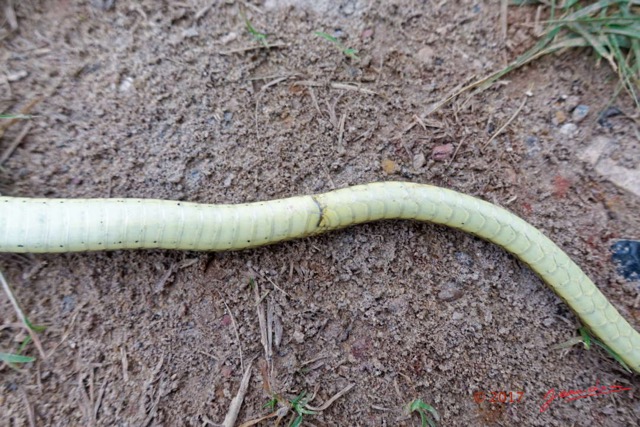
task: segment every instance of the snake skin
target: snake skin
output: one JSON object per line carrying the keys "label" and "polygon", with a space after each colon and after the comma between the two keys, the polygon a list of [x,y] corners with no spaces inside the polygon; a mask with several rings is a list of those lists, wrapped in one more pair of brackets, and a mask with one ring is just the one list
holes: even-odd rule
{"label": "snake skin", "polygon": [[453,191],[428,185],[397,182],[384,182],[351,187],[313,196],[304,196],[238,205],[218,205],[142,199],[37,199],[0,197],[0,252],[26,253],[54,253],[122,249],[149,249],[153,248],[204,251],[219,251],[245,249],[318,234],[356,224],[385,219],[406,219],[432,222],[460,229],[497,244],[516,256],[540,276],[571,308],[592,333],[619,355],[635,372],[640,373],[640,334],[624,319],[580,268],[554,243],[535,228],[506,210],[490,203]]}

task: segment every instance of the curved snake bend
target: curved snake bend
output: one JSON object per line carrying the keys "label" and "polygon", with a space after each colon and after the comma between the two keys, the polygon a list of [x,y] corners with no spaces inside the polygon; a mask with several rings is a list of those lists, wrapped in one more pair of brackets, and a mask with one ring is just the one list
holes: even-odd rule
{"label": "curved snake bend", "polygon": [[613,350],[636,372],[640,373],[640,335],[617,311],[587,276],[561,249],[534,227],[506,210],[485,201],[449,190],[427,185],[397,182],[385,182],[351,187],[312,196],[304,196],[238,205],[217,205],[141,199],[37,199],[0,197],[0,252],[45,253],[154,248],[203,251],[218,251],[244,249],[322,233],[360,223],[385,219],[406,219],[434,222],[463,230],[499,245],[530,266],[571,308],[590,331]]}

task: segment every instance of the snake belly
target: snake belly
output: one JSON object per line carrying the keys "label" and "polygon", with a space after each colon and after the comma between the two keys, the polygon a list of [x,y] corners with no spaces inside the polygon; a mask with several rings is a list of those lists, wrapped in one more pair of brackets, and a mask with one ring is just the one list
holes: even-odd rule
{"label": "snake belly", "polygon": [[382,182],[345,188],[321,194],[242,204],[203,204],[147,199],[41,199],[0,197],[0,252],[25,253],[54,253],[130,249],[164,249],[206,251],[221,251],[245,249],[318,234],[362,223],[386,219],[405,219],[432,222],[463,230],[496,244],[513,254],[537,273],[550,288],[565,301],[592,333],[619,355],[635,372],[640,373],[640,335],[620,314],[587,276],[560,248],[533,226],[506,210],[488,202],[450,190],[428,185],[400,182]]}

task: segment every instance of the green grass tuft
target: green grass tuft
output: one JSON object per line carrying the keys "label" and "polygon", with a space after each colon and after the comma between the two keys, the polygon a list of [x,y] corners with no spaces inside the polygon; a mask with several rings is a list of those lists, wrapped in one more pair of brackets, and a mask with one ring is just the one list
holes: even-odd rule
{"label": "green grass tuft", "polygon": [[315,35],[321,37],[330,42],[339,48],[343,54],[353,59],[357,60],[361,59],[357,55],[358,51],[353,48],[347,48],[335,37],[323,32],[316,32]]}
{"label": "green grass tuft", "polygon": [[[555,0],[551,0],[551,19],[545,22],[547,26],[538,42],[530,49],[503,69],[469,85],[458,91],[452,97],[476,87],[476,93],[485,89],[500,78],[512,71],[540,57],[566,49],[583,47],[590,48],[598,55],[598,61],[604,60],[619,75],[619,84],[614,93],[614,98],[623,88],[630,95],[638,108],[640,108],[638,89],[640,85],[640,2],[636,0],[602,0],[595,2],[568,0],[559,7]],[[520,5],[538,3],[540,1],[518,0],[512,3]]]}
{"label": "green grass tuft", "polygon": [[417,412],[420,416],[421,420],[421,427],[436,427],[437,423],[440,419],[439,413],[437,411],[433,406],[427,404],[420,399],[416,399],[408,404],[407,408],[409,413]]}
{"label": "green grass tuft", "polygon": [[266,40],[268,35],[266,33],[262,33],[256,30],[251,23],[244,13],[242,13],[242,16],[244,20],[247,31],[253,36],[254,40],[259,41],[264,47],[268,49],[270,47],[269,46]]}
{"label": "green grass tuft", "polygon": [[34,357],[21,355],[17,354],[7,353],[0,352],[0,361],[9,364],[17,364],[34,362],[36,360]]}

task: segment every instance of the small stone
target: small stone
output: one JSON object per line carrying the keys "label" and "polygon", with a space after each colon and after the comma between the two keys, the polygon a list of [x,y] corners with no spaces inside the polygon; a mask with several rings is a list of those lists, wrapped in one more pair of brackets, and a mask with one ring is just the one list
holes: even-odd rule
{"label": "small stone", "polygon": [[611,259],[618,268],[618,273],[628,281],[631,282],[635,281],[640,283],[640,240],[619,240],[611,246],[612,254]]}
{"label": "small stone", "polygon": [[108,11],[112,9],[114,5],[115,1],[116,0],[91,0],[91,5],[95,8],[99,9],[103,11]]}
{"label": "small stone", "polygon": [[593,139],[591,144],[581,152],[577,154],[579,159],[592,165],[596,165],[600,158],[614,145],[614,141],[605,136],[598,136]]}
{"label": "small stone", "polygon": [[541,149],[538,138],[534,136],[526,136],[525,141],[526,151],[527,157],[534,157],[540,153]]}
{"label": "small stone", "polygon": [[232,319],[230,315],[224,315],[222,318],[220,323],[222,327],[226,327],[232,324]]}
{"label": "small stone", "polygon": [[134,79],[132,77],[128,76],[121,80],[119,85],[118,87],[118,91],[121,92],[128,92],[133,86]]}
{"label": "small stone", "polygon": [[575,134],[577,131],[577,127],[578,126],[573,123],[565,123],[560,129],[560,133],[567,136],[571,136]]}
{"label": "small stone", "polygon": [[227,188],[231,186],[232,182],[235,177],[235,174],[231,173],[224,179],[223,184],[223,188]]}
{"label": "small stone", "polygon": [[24,70],[20,70],[22,71],[11,72],[7,74],[6,75],[6,79],[10,82],[14,82],[19,81],[27,77],[28,76],[28,72]]}
{"label": "small stone", "polygon": [[574,123],[578,123],[582,121],[587,115],[589,111],[589,106],[580,104],[582,105],[580,105],[576,106],[572,113],[572,120]]}
{"label": "small stone", "polygon": [[462,291],[459,287],[452,283],[448,283],[443,289],[441,289],[437,296],[439,300],[448,302],[457,300],[463,295]]}
{"label": "small stone", "polygon": [[233,41],[237,39],[238,35],[234,32],[230,32],[221,38],[220,41],[221,44],[226,45]]}
{"label": "small stone", "polygon": [[426,162],[426,158],[424,154],[422,153],[418,153],[420,154],[415,155],[413,159],[413,168],[415,169],[419,169],[423,167]]}
{"label": "small stone", "polygon": [[554,116],[552,119],[552,123],[556,126],[558,126],[564,123],[565,123],[567,118],[566,115],[563,111],[560,110],[555,112]]}
{"label": "small stone", "polygon": [[232,368],[228,366],[223,366],[220,372],[223,377],[228,378],[232,376],[233,372]]}
{"label": "small stone", "polygon": [[434,49],[428,46],[425,46],[418,51],[416,57],[419,61],[426,65],[431,65],[433,64],[435,52]]}
{"label": "small stone", "polygon": [[199,33],[198,32],[197,28],[193,27],[192,27],[182,31],[182,37],[185,38],[190,38],[197,37]]}
{"label": "small stone", "polygon": [[75,309],[76,305],[76,296],[74,295],[68,295],[63,297],[62,306],[62,311],[64,314],[72,312]]}
{"label": "small stone", "polygon": [[622,112],[619,108],[615,106],[611,106],[601,113],[598,119],[598,122],[601,126],[606,127],[611,127],[611,125],[608,120],[608,118],[614,117],[622,114]]}
{"label": "small stone", "polygon": [[375,33],[373,28],[369,27],[363,30],[360,36],[361,38],[361,40],[365,41],[372,38],[374,34]]}
{"label": "small stone", "polygon": [[381,163],[382,168],[385,173],[390,174],[395,173],[398,168],[397,164],[392,160],[388,159],[384,159]]}
{"label": "small stone", "polygon": [[304,333],[303,333],[300,331],[295,331],[293,334],[293,338],[296,343],[300,344],[304,343],[305,338]]}
{"label": "small stone", "polygon": [[601,159],[594,168],[598,173],[617,186],[630,192],[639,197],[640,197],[640,170],[627,168],[619,165],[614,161],[610,159]]}
{"label": "small stone", "polygon": [[432,159],[436,161],[443,161],[450,157],[454,150],[453,144],[447,144],[441,145],[434,147],[431,155]]}

